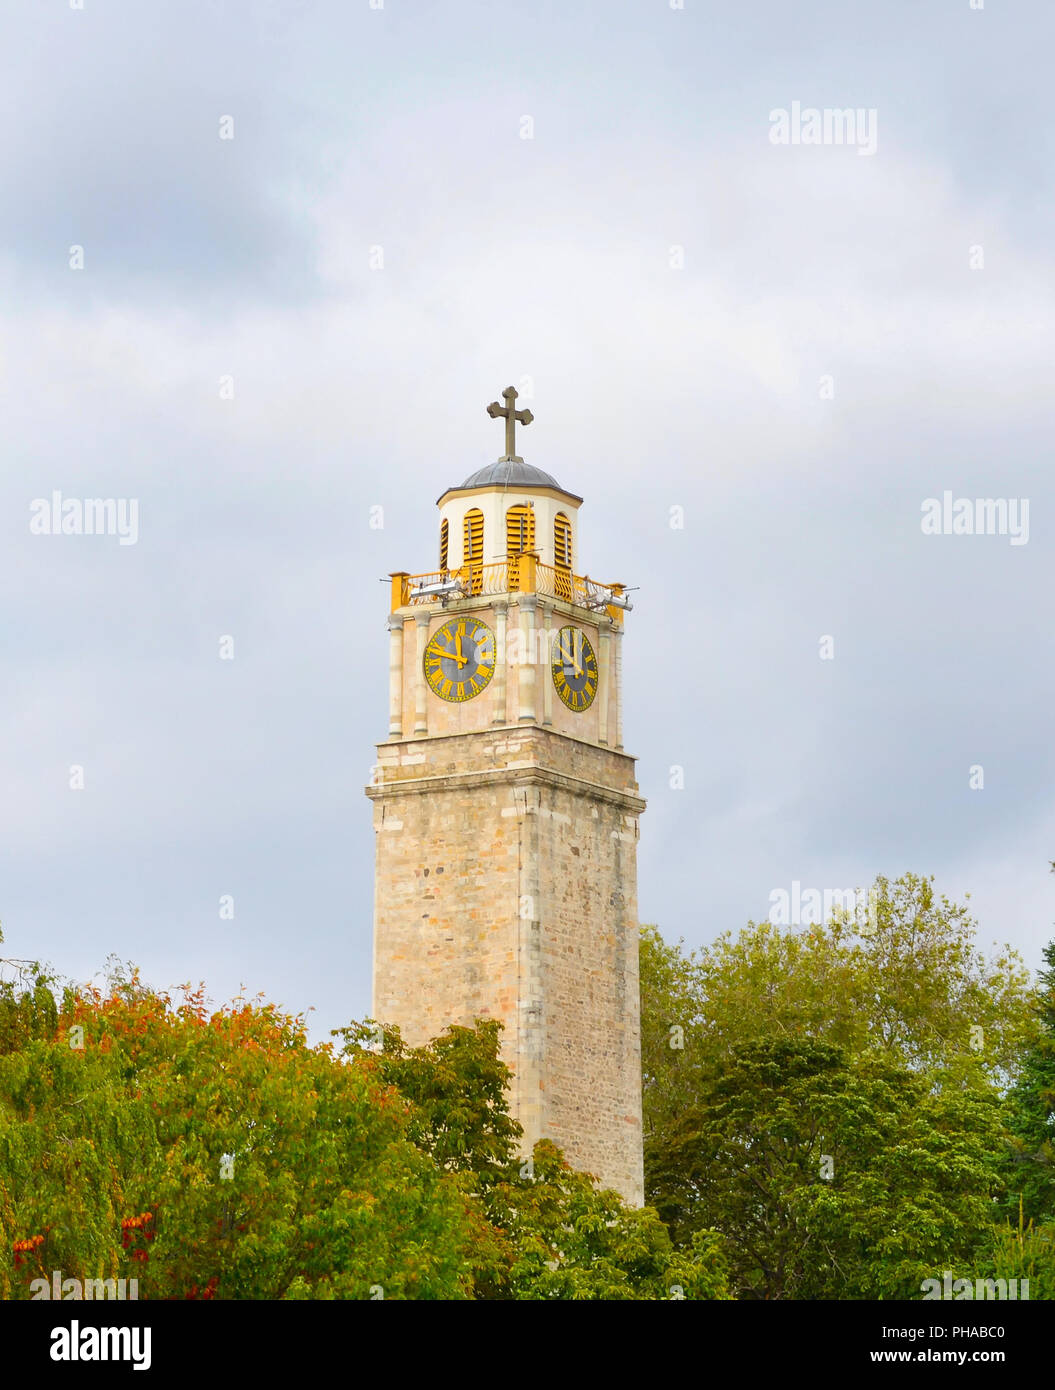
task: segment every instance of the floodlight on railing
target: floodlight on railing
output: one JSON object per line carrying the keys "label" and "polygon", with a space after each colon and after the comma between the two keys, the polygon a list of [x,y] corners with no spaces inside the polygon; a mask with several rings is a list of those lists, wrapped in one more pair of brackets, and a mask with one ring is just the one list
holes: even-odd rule
{"label": "floodlight on railing", "polygon": [[632,611],[633,606],[628,597],[624,594],[612,592],[606,599],[606,606],[613,606],[628,611]]}
{"label": "floodlight on railing", "polygon": [[457,580],[445,580],[420,585],[410,589],[410,598],[437,598],[443,600],[456,594],[464,594],[464,586]]}

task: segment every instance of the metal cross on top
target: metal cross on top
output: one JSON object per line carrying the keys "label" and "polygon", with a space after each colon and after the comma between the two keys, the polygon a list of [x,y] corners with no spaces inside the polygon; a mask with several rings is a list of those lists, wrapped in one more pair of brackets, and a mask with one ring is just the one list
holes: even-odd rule
{"label": "metal cross on top", "polygon": [[516,389],[510,386],[501,393],[507,405],[501,407],[496,400],[486,407],[488,415],[492,418],[505,417],[505,455],[498,462],[515,462],[522,463],[523,459],[515,454],[515,425],[518,420],[525,427],[533,421],[532,412],[528,409],[517,411],[514,404],[518,396]]}

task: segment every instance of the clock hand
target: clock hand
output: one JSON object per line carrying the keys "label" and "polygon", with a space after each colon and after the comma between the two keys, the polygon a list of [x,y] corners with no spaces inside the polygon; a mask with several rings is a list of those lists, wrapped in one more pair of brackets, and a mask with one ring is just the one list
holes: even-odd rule
{"label": "clock hand", "polygon": [[448,658],[457,662],[461,667],[467,663],[468,658],[461,655],[460,652],[452,652],[446,649],[443,649],[444,653]]}
{"label": "clock hand", "polygon": [[561,654],[562,664],[567,664],[569,663],[575,667],[575,676],[582,676],[582,669],[579,665],[574,656],[573,650],[570,650],[566,655],[562,644],[561,646]]}

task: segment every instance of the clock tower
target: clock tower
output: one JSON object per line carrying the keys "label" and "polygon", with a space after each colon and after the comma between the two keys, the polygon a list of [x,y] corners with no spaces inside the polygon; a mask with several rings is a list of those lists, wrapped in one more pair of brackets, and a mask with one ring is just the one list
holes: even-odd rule
{"label": "clock tower", "polygon": [[505,423],[505,453],[439,497],[438,565],[431,572],[393,574],[389,631],[389,725],[367,792],[373,801],[376,845],[373,1017],[399,1027],[406,1042],[418,1046],[452,1024],[471,1026],[476,1017],[501,1020],[503,1057],[513,1071],[511,1110],[524,1128],[524,1150],[546,1137],[562,1148],[569,1161],[637,1205],[643,1199],[636,856],[639,817],[645,807],[622,743],[621,672],[624,618],[629,606],[622,584],[597,582],[579,573],[577,519],[582,499],[516,454],[515,429],[533,419],[510,386],[487,412]]}

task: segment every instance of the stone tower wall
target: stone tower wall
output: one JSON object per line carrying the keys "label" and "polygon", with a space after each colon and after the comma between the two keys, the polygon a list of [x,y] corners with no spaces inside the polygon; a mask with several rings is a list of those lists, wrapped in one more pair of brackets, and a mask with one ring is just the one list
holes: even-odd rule
{"label": "stone tower wall", "polygon": [[373,787],[376,861],[374,1017],[399,1026],[408,1042],[419,1045],[451,1023],[471,1024],[475,1018],[499,1018],[504,1025],[503,1056],[514,1073],[512,1109],[525,1129],[525,1150],[542,1136],[554,1140],[572,1163],[639,1204],[642,1198],[638,938],[636,891],[637,819],[642,809],[629,756],[531,725],[382,743]]}

